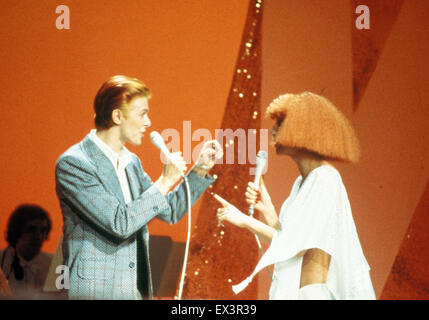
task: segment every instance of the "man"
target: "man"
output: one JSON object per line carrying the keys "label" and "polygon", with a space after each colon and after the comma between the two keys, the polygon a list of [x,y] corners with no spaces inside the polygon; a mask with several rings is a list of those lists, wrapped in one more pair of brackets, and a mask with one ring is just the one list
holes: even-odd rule
{"label": "man", "polygon": [[42,290],[48,271],[52,257],[50,254],[41,252],[41,248],[44,242],[47,238],[51,229],[51,221],[47,212],[42,208],[36,205],[26,205],[19,205],[12,213],[9,219],[6,234],[6,239],[9,245],[4,251],[0,252],[0,265],[14,298],[27,299],[42,297]]}
{"label": "man", "polygon": [[[69,299],[137,299],[153,297],[152,281],[149,259],[149,236],[147,223],[155,218],[171,223],[177,223],[187,212],[186,189],[183,180],[172,192],[168,191],[179,181],[186,170],[186,163],[179,153],[173,153],[164,166],[162,174],[156,182],[152,183],[150,177],[145,173],[137,156],[126,149],[124,144],[140,145],[142,137],[150,125],[148,100],[151,96],[151,92],[140,80],[123,76],[113,76],[102,85],[97,94],[94,103],[96,129],[92,130],[83,140],[66,151],[59,159],[56,166],[56,188],[64,219],[63,252],[65,263],[69,268],[70,276]],[[205,144],[201,152],[197,163],[187,175],[191,191],[191,199],[192,205],[214,180],[206,173],[215,165],[215,155],[221,152],[219,144],[215,140]]]}

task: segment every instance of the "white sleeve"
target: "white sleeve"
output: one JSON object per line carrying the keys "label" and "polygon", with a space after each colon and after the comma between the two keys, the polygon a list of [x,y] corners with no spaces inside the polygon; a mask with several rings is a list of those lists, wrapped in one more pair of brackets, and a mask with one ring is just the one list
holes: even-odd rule
{"label": "white sleeve", "polygon": [[299,300],[334,300],[334,297],[329,289],[325,283],[315,283],[317,284],[313,284],[307,285],[299,289]]}

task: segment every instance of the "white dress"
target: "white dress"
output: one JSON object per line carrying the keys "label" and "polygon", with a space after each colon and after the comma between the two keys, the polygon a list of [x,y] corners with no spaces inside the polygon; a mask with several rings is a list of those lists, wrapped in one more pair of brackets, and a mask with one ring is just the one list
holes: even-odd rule
{"label": "white dress", "polygon": [[301,187],[302,176],[298,177],[293,186],[290,194],[282,206],[279,217],[281,230],[275,232],[270,246],[258,263],[253,272],[247,279],[232,288],[236,294],[244,289],[258,272],[267,266],[274,264],[274,273],[269,295],[270,299],[298,299],[299,291],[302,261],[303,257],[298,255],[301,251],[314,248],[318,248],[330,254],[331,258],[326,284],[332,295],[332,299],[376,299],[369,273],[370,268],[364,256],[353,219],[348,196],[340,175],[336,169],[329,165],[323,165],[311,171]]}

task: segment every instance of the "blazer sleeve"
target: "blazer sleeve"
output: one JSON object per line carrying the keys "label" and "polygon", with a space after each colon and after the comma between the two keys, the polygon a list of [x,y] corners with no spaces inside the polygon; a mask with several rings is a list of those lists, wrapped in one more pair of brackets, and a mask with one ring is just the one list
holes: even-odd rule
{"label": "blazer sleeve", "polygon": [[[185,215],[188,210],[187,199],[187,191],[186,186],[184,181],[182,180],[173,191],[167,194],[166,198],[170,207],[170,210],[161,211],[157,218],[164,221],[171,223],[176,223]],[[196,173],[192,170],[190,170],[186,177],[188,181],[189,187],[191,194],[191,208],[201,195],[209,186],[215,180],[208,174],[203,178]]]}
{"label": "blazer sleeve", "polygon": [[123,240],[127,239],[160,213],[160,212],[169,211],[169,204],[166,199],[154,185],[151,186],[136,199],[128,204],[121,203],[113,193],[106,189],[99,178],[96,173],[96,168],[77,156],[69,155],[60,158],[57,162],[56,169],[56,185],[57,193],[61,203],[64,202],[73,208],[76,213],[83,216],[88,219],[109,234]]}

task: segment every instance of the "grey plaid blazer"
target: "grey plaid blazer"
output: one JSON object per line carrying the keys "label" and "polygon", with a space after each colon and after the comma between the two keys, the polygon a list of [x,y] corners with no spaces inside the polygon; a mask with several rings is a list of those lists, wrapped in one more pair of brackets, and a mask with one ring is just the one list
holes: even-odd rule
{"label": "grey plaid blazer", "polygon": [[[149,176],[143,171],[140,160],[133,153],[132,160],[125,168],[133,201],[125,204],[118,178],[112,163],[87,135],[81,142],[68,149],[56,162],[56,190],[63,215],[63,248],[64,264],[69,267],[70,279],[69,299],[137,299],[139,295],[137,288],[137,238],[144,242],[144,255],[147,263],[149,290],[149,298],[153,297],[149,255],[149,236],[147,223],[155,218],[171,223],[177,223],[185,214],[187,209],[186,198],[186,188],[183,181],[171,192],[164,197],[152,183]],[[209,176],[202,178],[191,170],[187,176],[191,191],[192,205],[214,180]]]}

